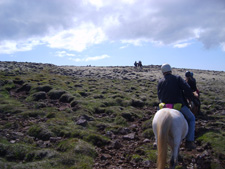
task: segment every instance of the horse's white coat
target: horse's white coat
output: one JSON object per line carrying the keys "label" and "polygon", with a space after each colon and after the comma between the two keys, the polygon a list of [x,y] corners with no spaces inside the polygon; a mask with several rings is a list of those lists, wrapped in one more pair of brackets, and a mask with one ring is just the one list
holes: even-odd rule
{"label": "horse's white coat", "polygon": [[171,148],[172,152],[171,162],[170,160],[171,166],[171,168],[175,168],[175,166],[177,162],[178,157],[179,149],[181,142],[185,137],[187,135],[188,129],[188,125],[182,113],[174,109],[163,108],[158,111],[155,115],[152,123],[153,127],[153,131],[155,135],[157,145],[158,153],[158,162],[157,160],[158,165],[157,169],[163,169],[165,168],[167,149],[167,145],[168,143]]}

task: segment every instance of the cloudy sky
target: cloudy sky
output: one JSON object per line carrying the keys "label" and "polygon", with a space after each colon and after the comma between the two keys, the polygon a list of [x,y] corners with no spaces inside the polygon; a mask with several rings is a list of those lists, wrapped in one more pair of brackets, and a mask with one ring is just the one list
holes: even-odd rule
{"label": "cloudy sky", "polygon": [[0,61],[16,61],[27,62],[50,63],[58,65],[67,65],[84,66],[88,65],[97,66],[133,66],[134,61],[141,60],[144,65],[170,63],[172,67],[225,71],[225,0],[128,0],[0,0]]}

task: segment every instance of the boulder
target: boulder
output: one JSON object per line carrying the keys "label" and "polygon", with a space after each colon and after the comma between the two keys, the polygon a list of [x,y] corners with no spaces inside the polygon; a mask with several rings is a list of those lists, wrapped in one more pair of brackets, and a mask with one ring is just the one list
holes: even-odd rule
{"label": "boulder", "polygon": [[24,84],[24,85],[16,90],[17,94],[19,92],[24,92],[22,91],[29,92],[31,88],[31,85],[27,84]]}
{"label": "boulder", "polygon": [[128,134],[124,136],[123,137],[124,140],[134,140],[135,138],[135,133],[132,133]]}
{"label": "boulder", "polygon": [[46,93],[42,91],[35,93],[32,95],[33,100],[36,101],[43,100],[47,98],[46,95]]}
{"label": "boulder", "polygon": [[64,94],[60,97],[59,101],[65,103],[70,103],[74,98],[74,97],[68,94]]}
{"label": "boulder", "polygon": [[36,91],[40,91],[49,92],[52,88],[52,87],[48,85],[43,85],[45,86],[40,86],[36,88]]}
{"label": "boulder", "polygon": [[60,90],[50,90],[52,91],[48,92],[48,97],[49,95],[50,99],[54,100],[58,99],[65,93],[67,92]]}

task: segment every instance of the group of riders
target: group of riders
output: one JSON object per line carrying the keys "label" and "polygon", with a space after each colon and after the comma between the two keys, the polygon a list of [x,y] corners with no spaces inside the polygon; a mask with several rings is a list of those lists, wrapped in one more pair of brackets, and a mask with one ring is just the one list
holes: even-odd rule
{"label": "group of riders", "polygon": [[140,60],[138,63],[136,60],[134,64],[135,68],[139,67],[142,68],[142,62]]}
{"label": "group of riders", "polygon": [[[188,71],[185,74],[186,80],[184,80],[181,76],[177,75],[173,75],[172,72],[171,66],[168,64],[163,64],[161,67],[162,72],[164,76],[163,78],[159,80],[157,88],[159,101],[160,101],[159,108],[171,108],[178,109],[184,116],[188,123],[188,127],[189,127],[186,139],[185,147],[188,149],[194,149],[195,147],[194,141],[195,133],[195,117],[200,110],[200,107],[199,92],[196,86],[196,81],[194,77],[192,72]],[[195,111],[190,111],[192,110],[192,106],[197,107],[197,112],[193,113]]]}

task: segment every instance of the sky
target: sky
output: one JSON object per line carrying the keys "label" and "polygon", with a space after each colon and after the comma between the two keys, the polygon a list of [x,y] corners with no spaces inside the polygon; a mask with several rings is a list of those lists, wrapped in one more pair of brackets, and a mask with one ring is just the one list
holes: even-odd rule
{"label": "sky", "polygon": [[0,0],[0,61],[34,62],[39,63],[48,63],[58,65],[87,66],[133,66],[135,61],[142,61],[142,65],[160,65],[168,62],[172,67],[181,68],[210,70],[225,71],[225,0],[127,0]]}

